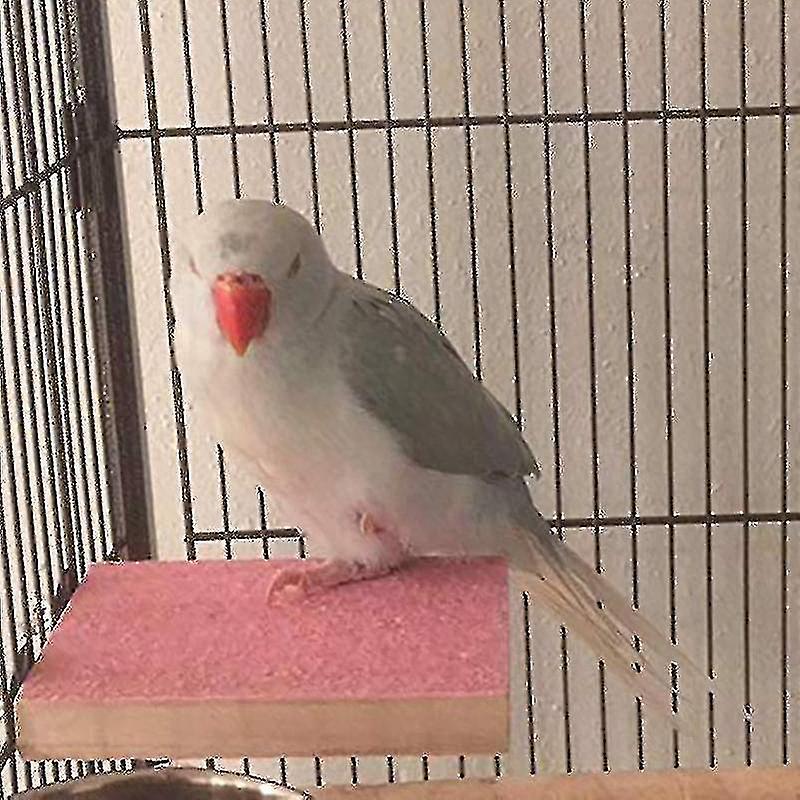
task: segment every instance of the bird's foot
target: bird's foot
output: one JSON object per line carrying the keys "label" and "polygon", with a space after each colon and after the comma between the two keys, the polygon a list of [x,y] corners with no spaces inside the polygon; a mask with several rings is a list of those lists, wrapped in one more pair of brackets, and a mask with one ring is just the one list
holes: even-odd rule
{"label": "bird's foot", "polygon": [[267,593],[267,600],[271,605],[280,600],[294,600],[344,584],[381,577],[391,572],[397,567],[409,560],[410,554],[407,548],[391,531],[384,527],[369,512],[357,512],[356,520],[362,534],[366,537],[381,539],[381,559],[376,563],[367,564],[338,560],[328,560],[312,564],[294,563],[279,570],[270,583]]}
{"label": "bird's foot", "polygon": [[379,577],[389,573],[393,567],[380,565],[366,565],[334,560],[329,560],[314,564],[297,564],[285,567],[278,572],[272,580],[267,591],[267,602],[272,605],[282,600],[295,600],[344,584]]}

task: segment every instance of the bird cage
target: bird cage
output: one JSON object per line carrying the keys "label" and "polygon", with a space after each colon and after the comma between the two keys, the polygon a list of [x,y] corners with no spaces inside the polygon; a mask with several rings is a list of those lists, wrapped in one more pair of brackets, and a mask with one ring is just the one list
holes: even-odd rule
{"label": "bird cage", "polygon": [[497,756],[297,758],[198,764],[260,774],[296,786],[575,772],[790,764],[800,721],[793,691],[798,660],[792,561],[798,557],[792,457],[796,416],[798,295],[791,269],[800,199],[793,190],[800,166],[790,150],[798,101],[800,4],[789,0],[720,3],[705,0],[226,0],[3,0],[0,6],[1,236],[0,348],[0,526],[0,682],[6,729],[0,760],[4,795],[76,775],[132,768],[133,761],[27,762],[16,751],[14,707],[22,681],[90,563],[103,560],[306,556],[302,533],[272,512],[269,493],[196,424],[174,360],[169,280],[176,230],[212,201],[226,197],[266,197],[301,210],[321,232],[337,266],[410,300],[436,323],[514,417],[543,467],[533,498],[561,537],[694,658],[711,680],[701,729],[676,732],[655,725],[569,632],[521,595],[512,606],[512,748]]}

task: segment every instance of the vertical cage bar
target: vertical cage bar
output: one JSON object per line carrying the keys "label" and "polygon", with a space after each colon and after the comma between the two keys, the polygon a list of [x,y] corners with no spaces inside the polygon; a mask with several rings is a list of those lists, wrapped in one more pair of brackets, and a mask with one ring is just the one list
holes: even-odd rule
{"label": "vertical cage bar", "polygon": [[[666,408],[665,426],[667,455],[667,513],[670,520],[667,526],[668,546],[668,568],[670,635],[672,642],[677,640],[676,617],[676,572],[675,527],[672,521],[675,513],[674,458],[673,424],[674,418],[672,308],[670,213],[670,195],[669,126],[666,111],[669,106],[667,50],[667,9],[666,0],[660,0],[659,10],[660,46],[660,92],[663,117],[661,126],[662,208],[664,343],[665,404]],[[677,750],[672,754],[675,759],[679,757]]]}
{"label": "vertical cage bar", "polygon": [[138,0],[139,18],[148,118],[151,136],[151,156],[155,193],[156,211],[162,272],[162,287],[165,304],[167,334],[169,351],[178,462],[181,485],[186,550],[188,560],[196,560],[196,543],[194,537],[194,527],[187,440],[182,385],[175,358],[174,343],[175,318],[169,288],[171,266],[161,147],[159,128],[152,41],[150,29],[148,0]]}
{"label": "vertical cage bar", "polygon": [[[742,408],[742,511],[746,516],[749,512],[749,432],[748,343],[748,207],[747,152],[748,145],[746,108],[747,96],[746,1],[739,0],[739,53],[740,81],[741,191],[741,348],[742,370],[741,376]],[[751,655],[750,624],[750,524],[746,519],[743,525],[743,552],[742,575],[743,579],[744,693],[745,762],[749,767],[752,762]]]}
{"label": "vertical cage bar", "polygon": [[217,452],[218,474],[220,498],[220,504],[223,528],[225,552],[225,559],[230,561],[233,557],[229,503],[229,497],[223,447],[217,443]]}
{"label": "vertical cage bar", "polygon": [[187,0],[179,0],[179,4],[181,23],[181,33],[183,49],[184,73],[187,101],[187,113],[190,130],[190,136],[196,208],[198,214],[203,212],[203,197],[196,115],[195,97],[191,49],[191,40],[188,15]]}
{"label": "vertical cage bar", "polygon": [[599,702],[601,722],[600,729],[602,770],[606,773],[610,771],[608,748],[607,711],[606,696],[607,692],[605,670],[605,661],[599,660]]}
{"label": "vertical cage bar", "polygon": [[[0,772],[7,762],[11,762],[12,791],[18,791],[18,779],[13,751],[16,747],[16,727],[14,703],[12,695],[8,688],[8,674],[7,649],[4,643],[3,621],[7,615],[10,627],[8,638],[12,647],[16,646],[16,617],[13,605],[13,596],[10,580],[9,557],[7,543],[8,532],[5,523],[6,517],[2,489],[0,485],[0,566],[3,571],[3,601],[6,609],[0,608],[0,700],[2,704],[5,738],[8,745],[4,758],[0,759]],[[0,229],[2,236],[2,244],[5,245],[5,223],[3,219]],[[10,664],[12,673],[15,668],[12,649],[12,658]],[[0,376],[2,376],[2,362],[0,362]],[[0,481],[3,474],[0,470]]]}
{"label": "vertical cage bar", "polygon": [[[593,514],[596,521],[600,518],[598,408],[597,335],[595,308],[595,271],[593,237],[593,210],[590,149],[591,145],[591,127],[588,119],[589,107],[586,0],[578,0],[579,12],[581,78],[581,99],[583,115],[583,157],[584,179],[583,183],[585,204],[587,310],[590,383],[590,425],[591,437]],[[604,662],[598,661],[598,668],[601,714],[601,750],[603,762],[608,762],[605,699],[606,699]],[[598,574],[603,572],[600,533],[600,525],[597,521],[594,525],[594,553],[595,569]]]}
{"label": "vertical cage bar", "polygon": [[262,540],[262,555],[265,560],[269,560],[271,556],[270,549],[270,543],[268,533],[268,525],[267,512],[266,497],[264,489],[260,486],[256,487],[259,516],[259,523],[260,529],[263,533]]}
{"label": "vertical cage bar", "polygon": [[[21,522],[11,426],[5,347],[0,345],[0,417],[3,427],[4,449],[7,462],[7,472],[10,482],[8,495],[12,505],[10,522],[13,527],[13,533],[9,532],[7,524],[8,517],[4,508],[0,521],[2,528],[0,539],[0,565],[2,569],[4,598],[10,625],[10,640],[13,654],[20,638],[30,640],[30,622],[27,614],[23,614],[24,629],[20,637],[11,578],[11,562],[8,544],[10,540],[21,541]],[[16,216],[16,207],[3,212],[0,222],[0,252],[2,256],[2,270],[4,306],[0,307],[0,320],[4,312],[8,318],[13,354],[11,358],[15,393],[19,403],[22,397],[16,348],[16,327],[11,296],[11,264],[7,216]],[[11,138],[11,126],[7,98],[4,63],[0,57],[0,120],[6,159],[12,159]],[[0,191],[5,192],[5,163],[0,163]],[[25,481],[25,490],[32,506],[30,478]],[[5,25],[5,15],[0,13],[0,31]],[[9,162],[8,167],[10,179],[13,180],[13,167]],[[0,503],[4,499],[0,491]],[[26,581],[23,569],[22,580]]]}
{"label": "vertical cage bar", "polygon": [[236,128],[235,97],[231,64],[230,37],[228,19],[228,5],[227,0],[219,0],[219,11],[222,39],[224,69],[228,118],[230,129],[230,143],[233,192],[236,199],[241,197],[241,183]]}
{"label": "vertical cage bar", "polygon": [[[51,218],[58,218],[58,234],[61,251],[65,293],[67,354],[66,361],[69,365],[71,390],[76,406],[80,405],[81,397],[79,371],[80,361],[77,350],[77,329],[85,323],[76,319],[76,305],[80,317],[82,313],[83,299],[81,292],[77,303],[73,293],[73,281],[70,274],[69,245],[67,230],[67,219],[70,213],[70,207],[65,186],[64,174],[61,170],[54,180],[54,193],[56,201],[51,210]],[[47,8],[44,0],[40,0],[39,5],[44,37],[44,73],[46,78],[49,112],[55,126],[59,111],[55,92],[60,88],[60,97],[66,100],[63,81],[63,62],[56,9],[51,6],[56,30],[52,31],[48,19]],[[95,539],[90,492],[89,467],[86,442],[80,428],[76,431],[75,440],[82,491],[81,495],[86,512],[87,529],[90,541]],[[90,400],[81,410],[85,413],[93,447],[94,470],[95,480],[100,480],[94,433],[96,426],[94,401]],[[99,515],[97,530],[104,558],[108,552],[108,533],[101,508]],[[56,143],[56,156],[62,158],[66,156],[70,144],[59,137]],[[64,572],[60,524],[56,524],[56,547],[61,559],[60,568]],[[62,391],[65,408],[64,412],[65,420],[69,420],[69,395],[65,376]],[[90,386],[88,376],[86,380],[87,392]],[[54,241],[52,258],[56,258]],[[57,274],[53,279],[57,286]],[[85,349],[84,358],[89,357]],[[98,490],[98,503],[101,494]]]}
{"label": "vertical cage bar", "polygon": [[269,46],[269,21],[268,0],[260,0],[259,6],[262,52],[266,108],[267,112],[266,120],[269,127],[268,138],[272,180],[273,202],[280,203],[280,197],[276,135],[274,128],[274,112],[271,68]]}
{"label": "vertical cage bar", "polygon": [[532,654],[532,642],[533,630],[531,620],[531,606],[529,593],[525,592],[523,596],[523,620],[525,636],[525,664],[526,696],[527,725],[529,760],[529,775],[537,775],[536,737],[534,707],[534,670]]}
{"label": "vertical cage bar", "polygon": [[[101,365],[97,359],[92,367],[89,356],[89,329],[85,298],[90,295],[86,289],[84,271],[81,261],[80,227],[78,222],[77,199],[73,194],[75,184],[71,177],[78,172],[77,166],[71,166],[66,173],[62,172],[60,178],[62,197],[62,238],[67,253],[67,221],[71,222],[71,252],[76,278],[74,295],[70,294],[70,306],[78,310],[73,337],[78,336],[82,352],[81,374],[86,388],[86,418],[89,424],[89,448],[94,479],[94,489],[99,529],[108,546],[114,547],[106,522],[108,501],[103,489],[108,484],[101,469],[100,451],[98,447],[98,433],[102,439],[102,432],[96,418],[96,409],[101,408],[98,394],[102,392]],[[78,92],[75,75],[67,65],[73,63],[77,47],[73,41],[72,27],[64,0],[50,0],[50,9],[55,21],[54,28],[55,55],[56,65],[55,74],[59,95],[76,109]],[[66,112],[64,130],[64,150],[68,153],[77,143],[70,137],[67,122],[71,117]],[[69,535],[65,542],[71,549],[71,561],[75,563],[74,543]],[[68,292],[73,288],[70,281]]]}
{"label": "vertical cage bar", "polygon": [[544,169],[545,215],[547,238],[548,307],[549,311],[552,413],[553,422],[555,505],[555,520],[559,539],[564,540],[563,519],[563,505],[560,415],[557,314],[556,308],[555,263],[555,251],[553,217],[552,158],[550,132],[550,125],[547,119],[550,112],[550,95],[545,0],[539,0],[539,29],[541,52],[541,79],[544,121],[543,126],[543,151]]}
{"label": "vertical cage bar", "polygon": [[442,331],[441,306],[441,295],[439,263],[437,217],[433,154],[434,150],[433,131],[431,123],[431,90],[430,65],[426,0],[419,0],[419,12],[423,77],[423,92],[427,173],[430,227],[430,246],[432,269],[432,282],[434,305],[434,320],[438,329]]}
{"label": "vertical cage bar", "polygon": [[[394,291],[396,295],[400,296],[402,286],[401,281],[397,208],[396,171],[394,148],[394,133],[390,123],[386,129],[386,146],[389,188],[389,202],[394,280]],[[384,113],[387,122],[391,123],[393,111],[392,106],[390,59],[386,0],[380,0],[381,49],[383,81]]]}
{"label": "vertical cage bar", "polygon": [[[713,528],[709,520],[712,513],[712,442],[710,365],[711,351],[710,326],[710,287],[709,190],[708,122],[705,112],[700,121],[701,147],[701,182],[703,269],[702,282],[703,304],[703,371],[705,510],[706,622],[706,638],[707,674],[710,680],[714,678],[714,617],[713,576]],[[699,0],[699,68],[701,103],[704,113],[708,107],[708,72],[707,61],[706,0]],[[716,767],[716,742],[713,709],[714,696],[712,689],[709,693],[708,717],[709,767]]]}
{"label": "vertical cage bar", "polygon": [[510,128],[508,119],[509,113],[509,84],[507,22],[505,0],[498,0],[499,31],[500,41],[503,132],[506,190],[506,212],[507,216],[511,318],[512,326],[513,379],[514,383],[514,415],[517,426],[522,430],[524,422],[523,418],[519,334],[519,307],[517,289],[517,277],[513,182]]}
{"label": "vertical cage bar", "polygon": [[[593,513],[596,520],[600,515],[598,427],[597,419],[598,407],[597,364],[596,349],[596,326],[594,292],[595,287],[593,235],[592,191],[590,156],[591,130],[589,121],[588,72],[586,18],[586,0],[578,0],[580,23],[580,49],[582,110],[584,115],[583,130],[583,151],[586,247],[586,266],[587,310],[590,382],[590,420],[592,463],[592,483]],[[598,573],[602,573],[602,564],[599,523],[594,525],[595,568]]]}
{"label": "vertical cage bar", "polygon": [[322,787],[324,783],[322,768],[322,759],[318,756],[314,756],[315,780],[315,785],[318,787]]}
{"label": "vertical cage bar", "polygon": [[314,223],[317,231],[321,233],[321,215],[319,195],[318,168],[316,145],[316,135],[313,127],[314,119],[312,87],[311,81],[307,16],[306,11],[307,0],[298,0],[298,8],[302,53],[304,86],[307,120],[309,126],[308,135],[309,156],[311,171],[313,214]]}
{"label": "vertical cage bar", "polygon": [[[44,642],[43,595],[39,570],[38,547],[33,509],[34,498],[28,461],[32,460],[38,499],[38,520],[42,534],[48,529],[45,499],[45,479],[40,456],[44,451],[49,469],[49,494],[54,510],[60,508],[72,533],[69,501],[63,496],[67,486],[65,461],[61,437],[52,435],[50,410],[59,408],[55,385],[49,381],[45,366],[40,291],[42,284],[43,237],[37,236],[36,198],[30,195],[19,200],[23,212],[15,205],[10,208],[17,292],[30,292],[30,298],[20,299],[18,320],[12,300],[12,273],[10,260],[5,258],[3,283],[12,348],[12,377],[19,406],[17,416],[22,474],[28,500],[25,506],[25,533],[32,563],[26,562],[22,526],[15,492],[11,494],[14,516],[13,541],[20,582],[17,593],[24,606],[23,672],[32,657],[34,640],[41,646]],[[18,0],[2,4],[9,61],[9,75],[0,64],[0,80],[3,84],[2,101],[2,116],[9,121],[9,108],[15,120],[15,142],[26,178],[36,174],[37,152],[32,119],[33,109],[27,77],[27,66],[22,27],[22,9]],[[23,419],[22,378],[21,363],[24,369],[32,425],[26,426]],[[21,230],[24,221],[27,234],[28,253],[31,263],[27,282]],[[11,444],[10,429],[7,425],[8,398],[6,394],[3,410],[3,425]],[[8,154],[12,154],[11,125],[7,124],[4,140]],[[34,369],[38,369],[38,386],[42,413],[39,417],[36,400]],[[33,571],[33,598],[29,593],[28,569]],[[39,419],[44,429],[44,443],[39,439]],[[48,364],[54,364],[52,349],[48,349]],[[9,449],[9,466],[13,469],[13,452]],[[10,108],[5,86],[10,86]],[[17,346],[20,339],[22,344],[22,357]],[[54,466],[54,458],[58,459],[58,473]],[[33,446],[28,448],[28,433]],[[7,238],[3,243],[7,254]]]}
{"label": "vertical cage bar", "polygon": [[352,127],[353,116],[349,46],[349,37],[347,19],[347,6],[345,0],[339,0],[339,16],[345,100],[345,112],[348,125],[347,137],[351,192],[353,240],[355,252],[356,266],[356,275],[358,279],[363,279],[362,240],[359,207],[355,137]]}
{"label": "vertical cage bar", "polygon": [[460,49],[461,53],[463,106],[465,119],[464,130],[466,173],[466,190],[468,210],[468,222],[470,257],[471,286],[473,310],[474,370],[478,381],[482,379],[481,326],[476,221],[473,156],[472,128],[469,121],[471,115],[469,61],[464,0],[458,0]]}
{"label": "vertical cage bar", "polygon": [[[36,283],[41,287],[43,306],[41,318],[45,341],[44,349],[45,361],[51,370],[50,382],[53,394],[54,434],[63,438],[64,464],[57,463],[59,470],[65,470],[61,490],[71,510],[73,523],[78,541],[83,541],[76,469],[76,452],[69,406],[69,393],[67,383],[63,321],[71,322],[71,307],[65,312],[61,301],[54,221],[55,207],[50,179],[42,180],[36,196],[36,215],[39,255],[42,272]],[[40,138],[39,147],[43,159],[48,160],[45,114],[44,76],[37,40],[36,16],[32,0],[28,0],[27,11],[31,41],[33,46],[31,57],[33,69],[25,76],[29,90],[36,98],[36,114],[39,125]],[[48,531],[46,527],[43,531],[45,568],[52,588],[53,580]],[[90,562],[96,560],[96,548],[93,526],[88,523],[85,538]],[[22,56],[26,58],[23,35],[21,39]],[[34,105],[29,94],[30,106]],[[52,354],[54,361],[49,360]]]}
{"label": "vertical cage bar", "polygon": [[85,220],[89,249],[94,255],[90,277],[93,296],[97,298],[93,314],[95,343],[100,357],[104,407],[102,416],[106,466],[110,488],[112,529],[118,553],[130,559],[150,558],[154,549],[144,436],[143,414],[136,345],[136,331],[129,290],[130,280],[125,234],[120,165],[115,150],[111,145],[115,138],[113,94],[113,79],[107,45],[106,7],[100,0],[82,0],[74,5],[73,13],[78,33],[78,66],[85,94],[88,135],[93,142],[107,145],[95,147],[82,161],[81,183],[91,194],[87,199],[91,206]]}
{"label": "vertical cage bar", "polygon": [[[626,117],[629,107],[629,82],[627,52],[626,15],[626,0],[619,0],[620,67],[621,83],[621,104],[624,115],[622,125],[623,190],[626,310],[627,370],[628,438],[630,474],[630,500],[631,516],[635,518],[638,514],[636,460],[636,417],[635,394],[636,370],[635,372],[633,293],[631,179],[629,125]],[[631,526],[632,602],[635,609],[639,607],[638,528],[635,522]]]}
{"label": "vertical cage bar", "polygon": [[[785,514],[788,508],[789,470],[788,409],[788,237],[787,210],[788,173],[787,164],[788,137],[786,107],[787,103],[787,51],[786,0],[780,0],[780,101],[781,105],[780,192],[781,303],[781,344],[780,349],[781,377],[781,511]],[[784,765],[790,764],[790,731],[789,720],[790,702],[789,639],[789,546],[787,521],[783,520],[781,526],[781,655],[782,666],[781,687],[782,760]]]}
{"label": "vertical cage bar", "polygon": [[570,708],[569,675],[569,657],[568,652],[567,631],[563,624],[560,629],[562,682],[564,729],[564,738],[565,772],[569,774],[573,772],[572,759],[571,725]]}

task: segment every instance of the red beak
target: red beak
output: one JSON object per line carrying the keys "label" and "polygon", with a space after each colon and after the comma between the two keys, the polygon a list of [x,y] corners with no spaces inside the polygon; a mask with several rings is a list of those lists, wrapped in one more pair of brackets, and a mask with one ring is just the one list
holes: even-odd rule
{"label": "red beak", "polygon": [[244,355],[251,341],[263,335],[269,321],[271,304],[271,293],[259,275],[237,271],[220,274],[216,279],[212,290],[216,311],[216,317],[220,330],[239,356]]}

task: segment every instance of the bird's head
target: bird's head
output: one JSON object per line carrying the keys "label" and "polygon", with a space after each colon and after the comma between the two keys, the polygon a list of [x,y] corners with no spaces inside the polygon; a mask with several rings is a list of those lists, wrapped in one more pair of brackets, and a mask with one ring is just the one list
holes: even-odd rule
{"label": "bird's head", "polygon": [[286,332],[313,319],[327,300],[337,274],[316,231],[303,216],[287,207],[262,200],[228,200],[210,207],[191,222],[183,238],[184,257],[175,259],[173,266],[173,293],[183,293],[182,302],[197,307],[185,309],[193,325],[211,324],[238,356],[244,356],[250,348],[266,340],[278,331]]}

